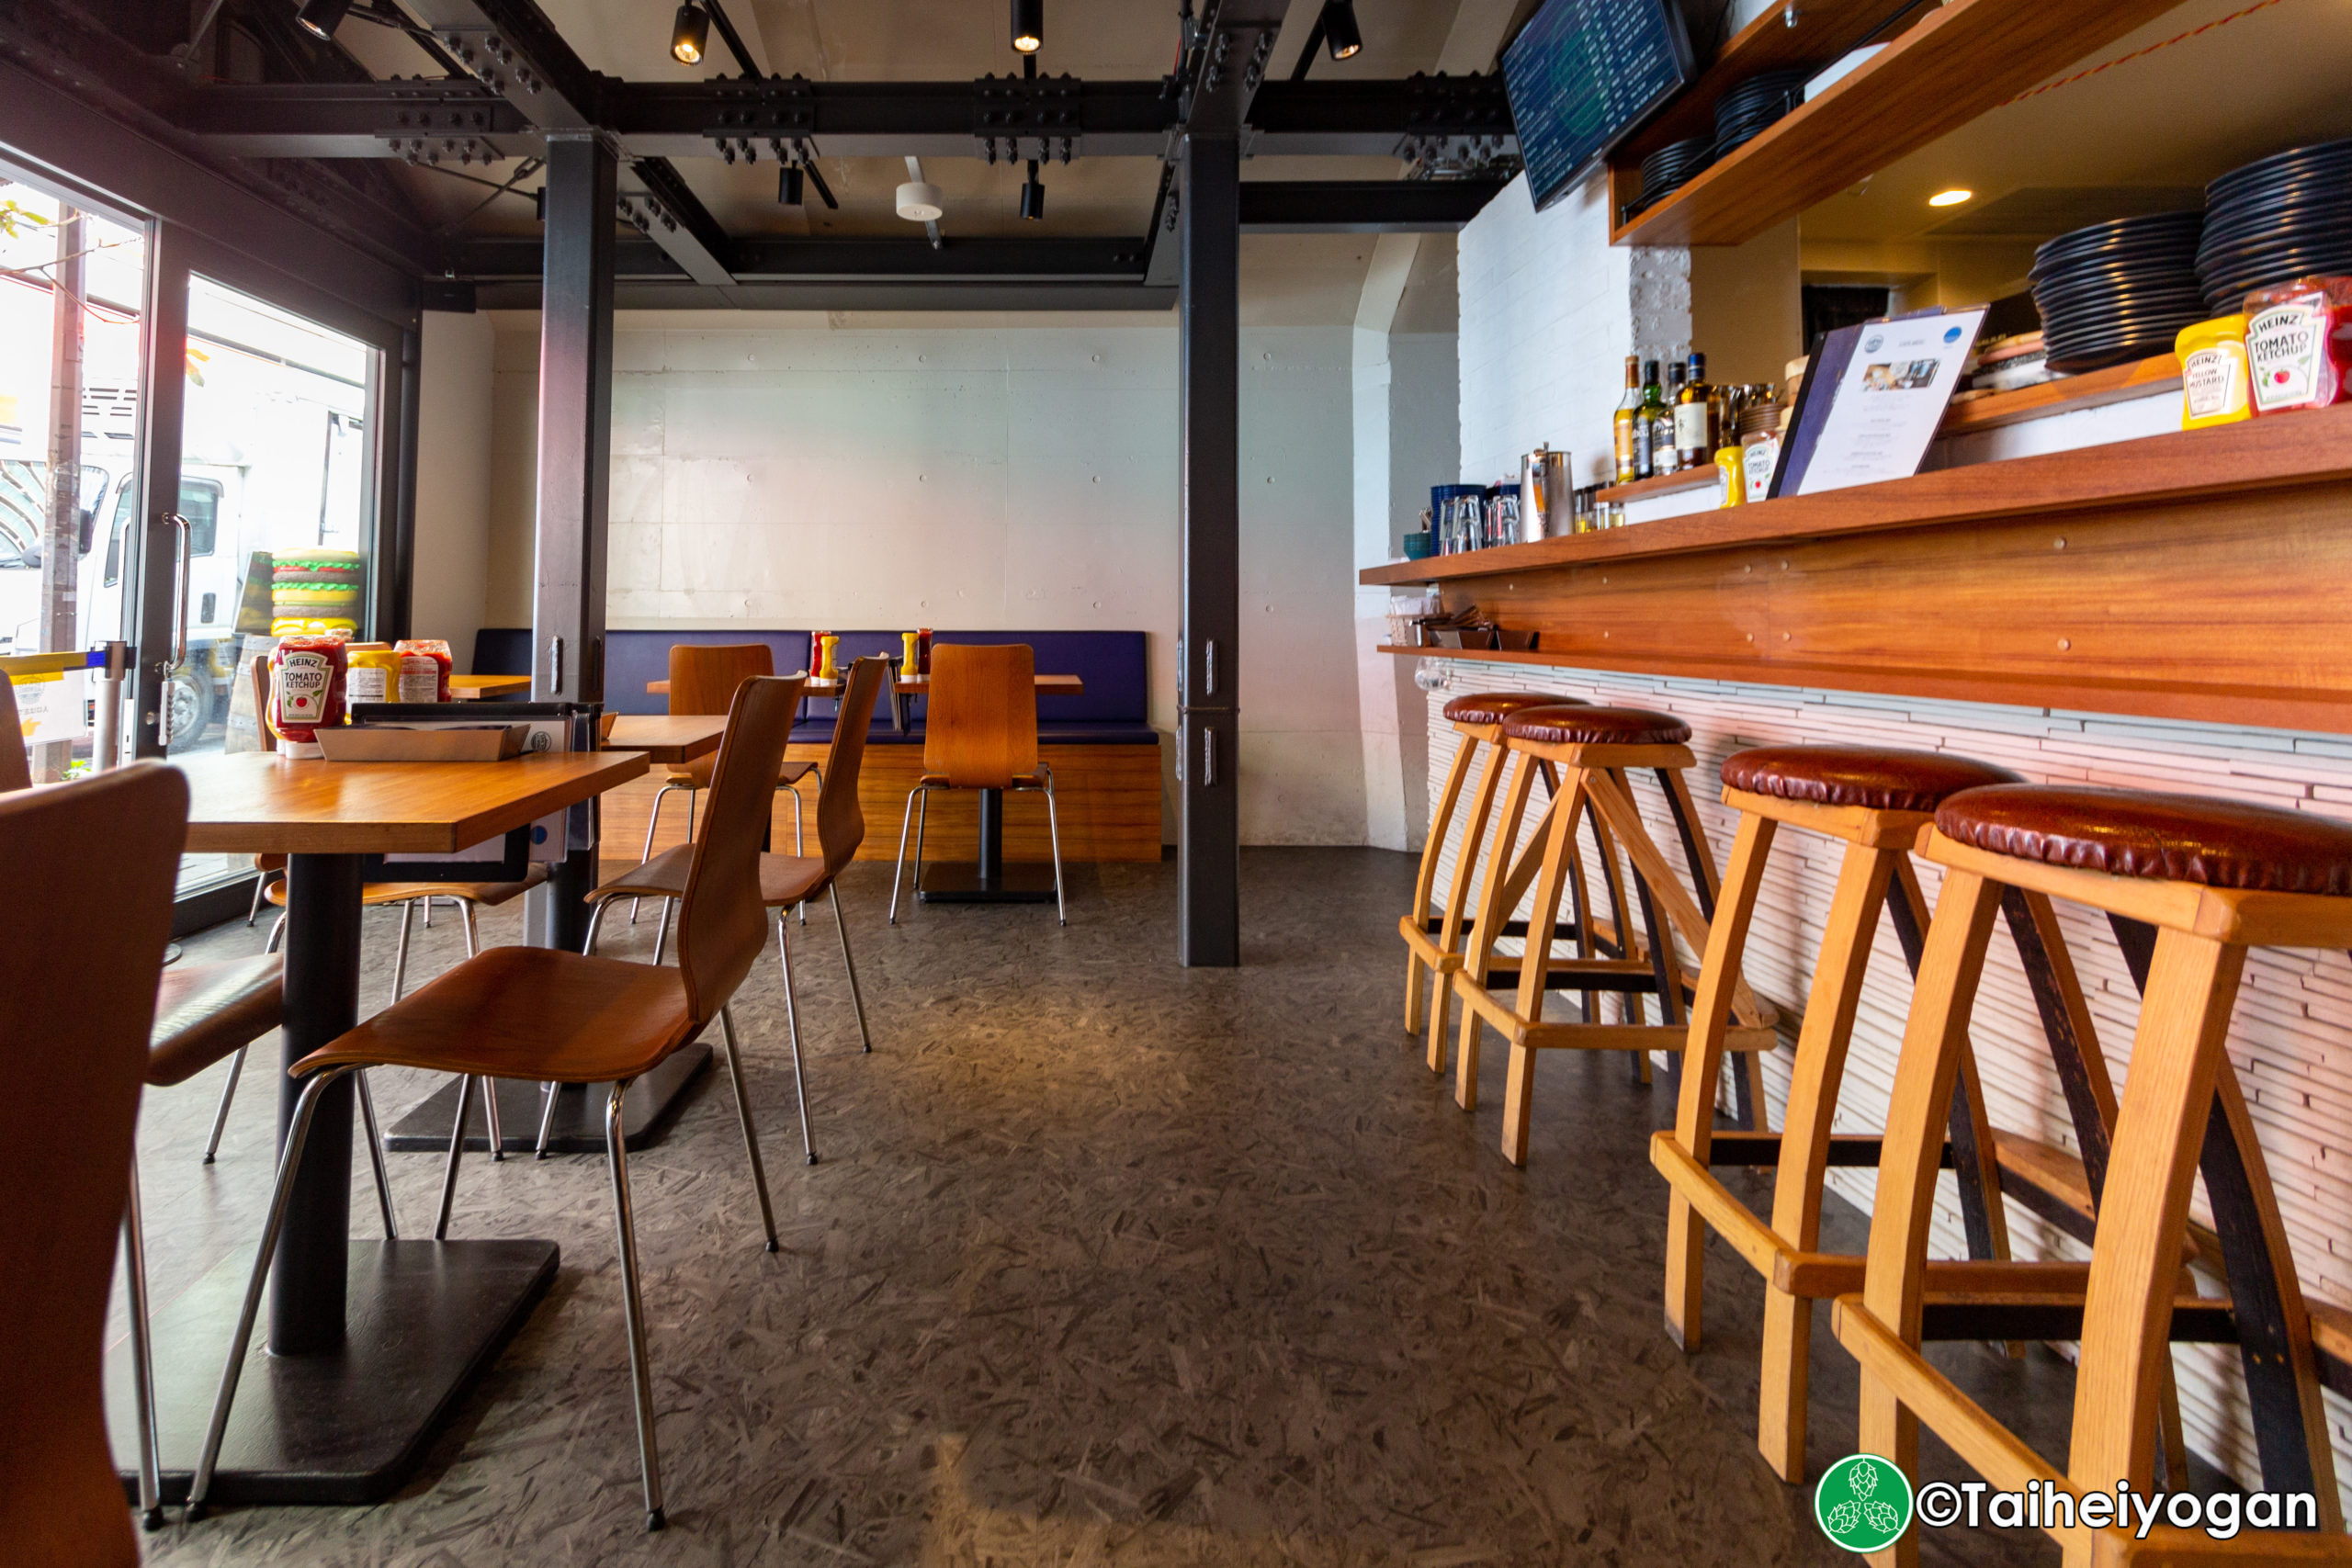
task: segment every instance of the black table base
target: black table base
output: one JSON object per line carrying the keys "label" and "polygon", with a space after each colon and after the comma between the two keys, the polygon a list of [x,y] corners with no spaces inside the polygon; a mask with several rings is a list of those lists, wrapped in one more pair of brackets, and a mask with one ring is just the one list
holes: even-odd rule
{"label": "black table base", "polygon": [[1003,790],[979,790],[978,863],[941,863],[925,867],[917,884],[917,897],[923,903],[1050,903],[1056,901],[1053,866],[1024,863],[1007,867],[1002,855]]}
{"label": "black table base", "polygon": [[[689,1089],[713,1058],[709,1046],[696,1043],[679,1051],[632,1085],[624,1105],[624,1134],[631,1151],[658,1145],[674,1121]],[[603,1086],[567,1085],[560,1089],[549,1138],[550,1154],[605,1154],[604,1117],[607,1093]],[[394,1152],[447,1152],[459,1086],[454,1077],[386,1131],[386,1147]],[[511,1156],[535,1151],[542,1102],[542,1085],[523,1080],[495,1080],[504,1151]],[[470,1113],[466,1149],[488,1152],[487,1119],[478,1095]]]}
{"label": "black table base", "polygon": [[[272,1355],[257,1334],[248,1352],[211,1493],[220,1503],[368,1505],[390,1497],[422,1459],[435,1435],[528,1317],[557,1275],[560,1252],[549,1240],[359,1241],[349,1245],[345,1294],[347,1335],[339,1348],[293,1356]],[[164,1501],[186,1500],[251,1266],[251,1253],[240,1249],[155,1314],[153,1325]],[[128,1498],[136,1503],[136,1422],[128,1338],[109,1351],[106,1368],[107,1422]]]}

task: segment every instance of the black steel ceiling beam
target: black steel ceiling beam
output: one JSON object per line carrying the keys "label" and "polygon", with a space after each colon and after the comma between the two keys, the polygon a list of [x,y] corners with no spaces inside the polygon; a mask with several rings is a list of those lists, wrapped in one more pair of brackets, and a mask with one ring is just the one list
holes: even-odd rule
{"label": "black steel ceiling beam", "polygon": [[604,123],[604,97],[615,81],[590,69],[563,39],[558,29],[532,0],[403,0],[407,9],[432,32],[438,46],[535,127],[546,130],[590,129]]}
{"label": "black steel ceiling beam", "polygon": [[[631,170],[635,183],[642,187],[644,197],[624,191],[621,204],[649,238],[697,283],[719,288],[735,282],[727,257],[731,244],[724,230],[666,159],[648,158],[636,161]],[[639,210],[647,197],[651,210]]]}
{"label": "black steel ceiling beam", "polygon": [[1240,224],[1246,232],[1449,232],[1458,231],[1504,188],[1506,182],[1489,179],[1411,181],[1243,182],[1239,187]]}
{"label": "black steel ceiling beam", "polygon": [[[598,78],[598,119],[631,158],[709,156],[746,143],[765,153],[773,141],[814,141],[827,156],[977,156],[989,149],[1032,157],[1040,140],[1078,155],[1163,157],[1181,110],[1164,82],[1084,82],[1044,76],[942,83],[816,83],[799,79],[646,84]],[[538,153],[541,126],[510,91],[502,96],[475,82],[417,80],[370,84],[208,85],[175,89],[165,111],[214,152],[232,156],[379,158],[423,151],[444,160]],[[1251,155],[1371,155],[1460,161],[1517,151],[1498,77],[1263,83],[1248,106],[1241,133]],[[1246,60],[1207,101],[1240,114],[1224,88],[1238,88],[1254,46],[1242,45]]]}
{"label": "black steel ceiling beam", "polygon": [[[1144,244],[1140,239],[956,239],[936,249],[925,238],[784,238],[730,241],[719,254],[737,283],[875,283],[892,282],[1021,284],[1138,284],[1143,279]],[[452,245],[447,259],[451,276],[486,284],[539,277],[542,247],[537,237],[476,238]],[[650,240],[622,239],[616,245],[616,276],[629,280],[680,280],[688,276],[679,264]]]}

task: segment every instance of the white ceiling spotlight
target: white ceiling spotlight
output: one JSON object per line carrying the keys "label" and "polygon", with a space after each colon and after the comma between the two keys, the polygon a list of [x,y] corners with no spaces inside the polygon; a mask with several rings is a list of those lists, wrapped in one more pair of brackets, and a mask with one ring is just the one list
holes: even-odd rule
{"label": "white ceiling spotlight", "polygon": [[924,180],[919,159],[910,155],[906,160],[910,180],[898,186],[896,193],[896,211],[900,218],[914,222],[934,222],[944,217],[943,198],[939,187]]}

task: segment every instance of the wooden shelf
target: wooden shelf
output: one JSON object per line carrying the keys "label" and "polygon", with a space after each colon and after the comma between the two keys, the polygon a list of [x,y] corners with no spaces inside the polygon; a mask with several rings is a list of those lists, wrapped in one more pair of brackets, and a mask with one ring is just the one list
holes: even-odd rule
{"label": "wooden shelf", "polygon": [[1398,654],[1611,670],[2352,734],[2352,605],[2337,586],[2352,575],[2352,406],[1951,469],[1817,495],[1703,512],[1591,534],[1363,570],[1365,585],[1437,582],[1447,612],[1474,604],[1504,626],[1539,635],[1533,652],[1399,649]]}
{"label": "wooden shelf", "polygon": [[[1951,0],[1933,8],[1873,58],[1612,232],[1612,244],[1648,247],[1738,244],[1749,241],[1967,122],[2173,7],[2177,0],[2105,0],[2096,6],[2041,0]],[[1760,30],[1779,25],[1777,9],[1742,31],[1687,100],[1679,100],[1611,159],[1609,175],[1611,220],[1638,193],[1639,157],[1675,136],[1708,133],[1713,103],[1725,88],[1768,66]],[[1827,65],[1845,47],[1833,41],[1818,61]],[[1823,26],[1824,42],[1838,35]]]}
{"label": "wooden shelf", "polygon": [[1605,502],[1619,502],[1716,486],[1720,481],[1719,470],[1711,461],[1706,466],[1622,484],[1601,487],[1597,493],[1597,499]]}
{"label": "wooden shelf", "polygon": [[1940,437],[1972,434],[2064,412],[2105,406],[2180,388],[2182,368],[2175,355],[2165,355],[1975,399],[1951,408],[1939,432]]}

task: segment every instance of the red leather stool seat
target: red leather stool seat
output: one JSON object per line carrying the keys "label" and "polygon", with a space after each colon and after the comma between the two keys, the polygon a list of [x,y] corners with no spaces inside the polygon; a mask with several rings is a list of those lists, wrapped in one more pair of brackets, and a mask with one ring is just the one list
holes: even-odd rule
{"label": "red leather stool seat", "polygon": [[1520,711],[1503,720],[1506,738],[1549,745],[1598,744],[1629,746],[1676,745],[1687,742],[1692,734],[1687,724],[1670,715],[1635,708],[1555,705]]}
{"label": "red leather stool seat", "polygon": [[1498,692],[1464,694],[1448,701],[1442,711],[1444,719],[1458,724],[1491,725],[1503,723],[1512,714],[1538,707],[1559,705],[1581,705],[1577,699],[1532,692]]}
{"label": "red leather stool seat", "polygon": [[1883,811],[1930,812],[1946,797],[1965,789],[2023,783],[2021,776],[2005,768],[1945,753],[1865,746],[1789,745],[1755,748],[1735,754],[1723,764],[1722,782],[1729,788],[1785,800]]}
{"label": "red leather stool seat", "polygon": [[2116,875],[2188,882],[2219,888],[2340,897],[2352,896],[2352,826],[2311,814],[2191,795],[2090,786],[2010,784],[1965,791],[1947,798],[1936,811],[1936,828],[1952,840],[1994,853]]}

